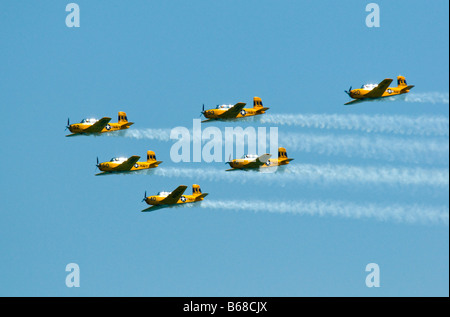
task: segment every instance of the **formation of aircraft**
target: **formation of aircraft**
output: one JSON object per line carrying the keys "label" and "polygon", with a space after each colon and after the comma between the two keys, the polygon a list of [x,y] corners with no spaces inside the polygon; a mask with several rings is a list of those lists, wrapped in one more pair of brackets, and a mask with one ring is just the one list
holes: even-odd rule
{"label": "formation of aircraft", "polygon": [[225,163],[230,165],[231,169],[227,169],[226,171],[241,170],[255,169],[268,167],[275,166],[280,166],[290,164],[288,163],[294,159],[292,158],[288,158],[287,153],[285,148],[281,147],[278,150],[278,158],[274,159],[271,159],[271,154],[267,153],[259,156],[252,154],[245,154],[242,158],[238,159],[229,160],[229,161]]}
{"label": "formation of aircraft", "polygon": [[89,118],[83,119],[80,123],[70,124],[69,118],[66,127],[72,134],[66,135],[68,137],[79,135],[99,134],[102,133],[127,129],[134,123],[132,122],[128,122],[127,116],[125,112],[120,111],[118,114],[118,123],[110,123],[111,118],[107,117],[104,117],[98,120],[93,118]]}
{"label": "formation of aircraft", "polygon": [[[192,195],[183,195],[188,186],[181,185],[171,192],[160,192],[156,195],[148,196],[146,192],[143,200],[150,206],[141,212],[153,211],[159,209],[180,206],[184,204],[203,201],[209,193],[202,193],[199,185],[192,184]],[[415,85],[407,85],[405,77],[397,76],[397,87],[389,87],[393,80],[388,78],[377,85],[364,85],[359,89],[350,89],[346,92],[353,100],[344,104],[348,105],[366,100],[388,97],[408,93]],[[225,121],[264,114],[269,108],[263,106],[261,98],[253,97],[253,108],[244,108],[246,104],[241,102],[234,105],[219,105],[214,109],[205,110],[204,105],[201,113],[206,119],[201,122],[206,122],[216,120]],[[119,111],[117,123],[110,123],[111,118],[105,117],[98,120],[90,118],[84,119],[79,123],[71,124],[69,118],[66,127],[72,133],[67,136],[98,134],[102,133],[127,129],[134,123],[128,121],[126,112]],[[135,155],[128,158],[124,157],[116,157],[107,162],[99,163],[98,156],[96,165],[101,172],[95,175],[101,175],[109,173],[120,173],[159,167],[162,162],[156,160],[155,151],[147,151],[147,161],[139,162],[140,157]],[[285,147],[279,147],[277,158],[271,159],[271,154],[266,153],[262,155],[247,154],[239,159],[230,159],[227,163],[231,168],[225,171],[256,169],[289,164],[293,159],[288,157]]]}
{"label": "formation of aircraft", "polygon": [[209,193],[202,193],[200,186],[196,184],[192,184],[192,195],[183,195],[188,186],[182,185],[177,187],[174,191],[170,192],[166,192],[162,191],[155,195],[151,196],[147,196],[147,193],[145,191],[144,197],[142,201],[144,201],[151,206],[141,211],[144,212],[152,211],[163,208],[179,206],[182,204],[193,203],[203,201],[208,194]]}
{"label": "formation of aircraft", "polygon": [[143,162],[139,162],[140,156],[132,156],[128,158],[124,157],[115,157],[110,160],[111,161],[99,163],[97,156],[97,166],[101,172],[95,175],[101,175],[109,173],[120,173],[140,170],[154,168],[158,167],[163,161],[157,161],[156,156],[154,151],[147,151],[147,161]]}
{"label": "formation of aircraft", "polygon": [[353,91],[351,86],[348,91],[345,91],[353,100],[344,104],[347,105],[357,103],[369,99],[375,99],[393,96],[408,93],[415,85],[407,85],[406,79],[402,76],[397,76],[397,87],[389,87],[393,80],[388,78],[384,80],[377,85],[369,84],[364,85],[359,89],[353,89]]}
{"label": "formation of aircraft", "polygon": [[201,114],[208,119],[201,122],[206,122],[216,120],[225,121],[240,118],[258,115],[264,114],[269,108],[263,106],[261,98],[257,97],[253,97],[253,108],[244,108],[246,103],[239,102],[234,105],[217,105],[215,109],[211,109],[205,110],[204,105],[203,105]]}

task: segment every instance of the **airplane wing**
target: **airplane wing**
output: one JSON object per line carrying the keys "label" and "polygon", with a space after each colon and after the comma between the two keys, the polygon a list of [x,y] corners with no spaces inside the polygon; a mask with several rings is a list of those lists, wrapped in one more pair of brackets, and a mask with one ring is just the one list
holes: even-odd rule
{"label": "airplane wing", "polygon": [[128,160],[119,165],[114,168],[114,171],[129,171],[133,166],[140,158],[140,156],[131,156]]}
{"label": "airplane wing", "polygon": [[384,79],[380,84],[369,92],[363,97],[372,98],[377,98],[381,97],[386,90],[389,86],[392,83],[393,79]]}
{"label": "airplane wing", "polygon": [[244,168],[257,168],[267,163],[271,156],[271,154],[264,154],[260,156],[255,160],[256,161],[251,162],[244,166]]}
{"label": "airplane wing", "polygon": [[165,208],[179,207],[177,206],[179,205],[154,205],[142,210],[141,212],[150,212]]}
{"label": "airplane wing", "polygon": [[98,133],[102,131],[109,122],[112,119],[108,117],[104,117],[88,128],[83,132],[90,133]]}
{"label": "airplane wing", "polygon": [[351,101],[344,104],[345,105],[347,105],[357,103],[364,101],[364,99],[355,99]]}
{"label": "airplane wing", "polygon": [[187,188],[187,186],[182,185],[178,187],[173,191],[173,192],[160,202],[163,204],[176,204]]}
{"label": "airplane wing", "polygon": [[236,117],[244,107],[247,104],[243,103],[237,103],[231,108],[219,116],[220,119],[229,119],[236,118]]}

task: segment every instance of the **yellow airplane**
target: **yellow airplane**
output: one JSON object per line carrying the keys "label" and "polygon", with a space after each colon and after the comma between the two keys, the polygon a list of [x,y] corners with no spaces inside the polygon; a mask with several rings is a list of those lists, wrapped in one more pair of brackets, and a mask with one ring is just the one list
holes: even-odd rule
{"label": "yellow airplane", "polygon": [[83,134],[96,134],[127,129],[134,123],[132,122],[128,122],[126,112],[118,112],[118,123],[108,123],[112,119],[108,117],[104,117],[99,120],[91,118],[83,119],[80,123],[70,124],[69,118],[67,124],[66,129],[69,129],[73,133],[65,136],[68,137]]}
{"label": "yellow airplane", "polygon": [[229,161],[225,163],[230,165],[231,169],[228,169],[225,171],[242,170],[261,168],[276,166],[280,166],[290,164],[288,163],[294,159],[288,158],[287,153],[285,148],[281,147],[278,150],[278,158],[275,159],[271,159],[271,154],[264,154],[260,156],[251,154],[246,154],[240,159],[229,160]]}
{"label": "yellow airplane", "polygon": [[262,100],[258,97],[253,97],[253,108],[244,108],[247,103],[240,102],[234,105],[217,105],[215,109],[205,110],[204,105],[201,113],[208,120],[204,120],[201,122],[206,122],[214,120],[231,120],[239,118],[260,115],[264,113],[270,108],[266,107],[263,107]]}
{"label": "yellow airplane", "polygon": [[385,79],[380,83],[378,85],[370,84],[363,85],[360,89],[354,89],[353,91],[351,86],[349,91],[345,91],[353,100],[344,104],[347,105],[355,103],[360,102],[367,99],[375,99],[393,96],[408,93],[415,85],[407,85],[405,77],[399,75],[397,78],[398,87],[388,87],[394,79]]}
{"label": "yellow airplane", "polygon": [[174,191],[170,192],[160,192],[156,195],[152,196],[147,196],[147,193],[145,192],[143,201],[144,201],[151,206],[141,211],[144,212],[152,211],[163,208],[181,206],[182,204],[203,201],[208,194],[209,193],[202,193],[199,185],[193,183],[192,190],[192,195],[182,195],[188,187],[183,185],[177,187]]}
{"label": "yellow airplane", "polygon": [[120,173],[140,170],[154,168],[158,167],[163,161],[156,161],[156,156],[154,151],[147,151],[147,162],[138,162],[141,156],[131,156],[130,158],[122,157],[116,157],[112,158],[109,162],[105,162],[99,163],[97,156],[97,166],[101,172],[95,175],[101,175],[109,173]]}

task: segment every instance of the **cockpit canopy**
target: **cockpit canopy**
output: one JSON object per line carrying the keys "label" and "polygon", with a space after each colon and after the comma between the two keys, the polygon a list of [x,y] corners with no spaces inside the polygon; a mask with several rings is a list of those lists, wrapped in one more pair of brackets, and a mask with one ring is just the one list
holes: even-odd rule
{"label": "cockpit canopy", "polygon": [[109,161],[112,162],[119,163],[124,162],[129,158],[123,157],[114,157]]}
{"label": "cockpit canopy", "polygon": [[161,191],[156,195],[161,196],[165,196],[165,197],[171,194],[171,192]]}
{"label": "cockpit canopy", "polygon": [[99,120],[92,118],[86,118],[82,120],[81,123],[93,124]]}
{"label": "cockpit canopy", "polygon": [[229,104],[231,105],[222,104],[224,105],[218,105],[217,104],[216,109],[228,109],[233,107],[233,105]]}
{"label": "cockpit canopy", "polygon": [[361,86],[361,89],[370,90],[371,90],[377,87],[379,85],[377,84],[365,84]]}
{"label": "cockpit canopy", "polygon": [[242,159],[254,159],[258,158],[258,155],[252,154],[246,154],[242,156]]}

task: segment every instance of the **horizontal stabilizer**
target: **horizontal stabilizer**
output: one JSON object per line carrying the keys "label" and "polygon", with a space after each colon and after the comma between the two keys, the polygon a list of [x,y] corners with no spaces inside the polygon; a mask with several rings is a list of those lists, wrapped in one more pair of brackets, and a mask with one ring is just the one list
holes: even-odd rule
{"label": "horizontal stabilizer", "polygon": [[415,87],[414,85],[410,85],[406,87],[402,89],[401,88],[401,93],[404,93]]}
{"label": "horizontal stabilizer", "polygon": [[122,123],[122,127],[129,127],[135,123],[133,122],[127,122],[123,124]]}
{"label": "horizontal stabilizer", "polygon": [[209,193],[204,193],[200,195],[196,198],[203,198],[207,196],[208,194]]}

